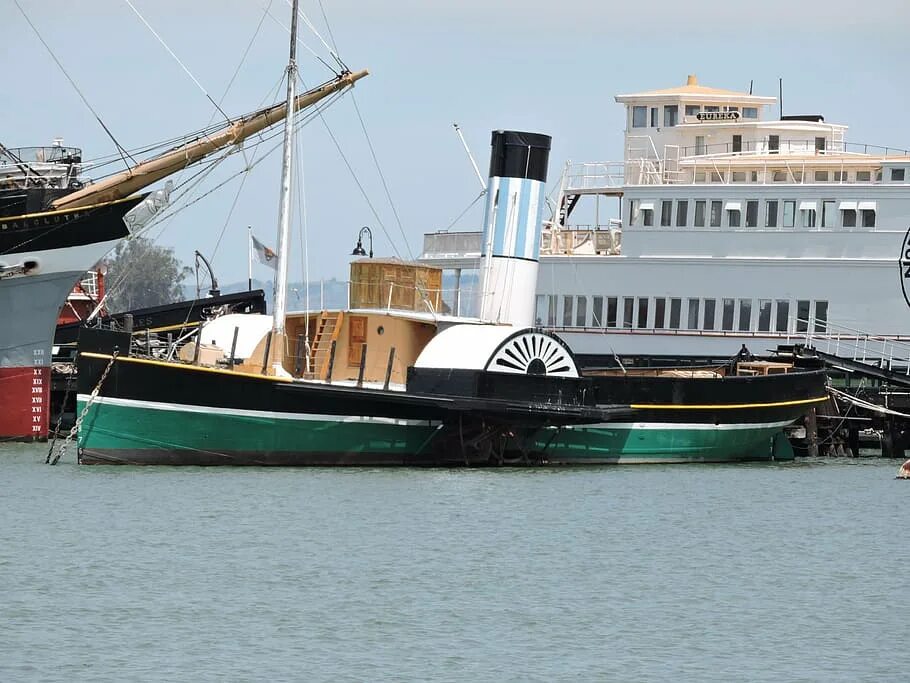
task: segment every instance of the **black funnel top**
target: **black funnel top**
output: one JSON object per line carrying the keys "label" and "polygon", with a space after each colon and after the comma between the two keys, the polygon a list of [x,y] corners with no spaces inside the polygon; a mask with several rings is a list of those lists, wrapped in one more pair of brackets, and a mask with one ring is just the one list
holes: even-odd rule
{"label": "black funnel top", "polygon": [[542,134],[499,130],[492,133],[489,177],[527,178],[545,183],[547,178],[548,160],[552,137]]}

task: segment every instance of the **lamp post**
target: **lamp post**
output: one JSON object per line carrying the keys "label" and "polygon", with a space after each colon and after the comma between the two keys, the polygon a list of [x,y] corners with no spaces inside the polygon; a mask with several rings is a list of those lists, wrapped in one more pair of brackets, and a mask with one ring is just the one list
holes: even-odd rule
{"label": "lamp post", "polygon": [[360,256],[367,256],[367,252],[363,249],[362,240],[365,233],[369,238],[369,257],[373,258],[373,240],[371,231],[369,227],[365,226],[360,229],[358,236],[357,243],[351,255]]}

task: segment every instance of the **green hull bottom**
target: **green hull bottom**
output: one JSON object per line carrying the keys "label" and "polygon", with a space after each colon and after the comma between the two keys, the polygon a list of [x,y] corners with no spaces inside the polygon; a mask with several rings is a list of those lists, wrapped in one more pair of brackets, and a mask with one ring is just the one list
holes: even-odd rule
{"label": "green hull bottom", "polygon": [[684,425],[677,427],[667,424],[606,425],[594,427],[562,428],[550,441],[538,440],[537,447],[545,451],[545,457],[552,464],[622,464],[761,461],[794,459],[794,453],[780,425],[767,426],[733,425],[711,428],[700,428]]}
{"label": "green hull bottom", "polygon": [[[308,416],[288,419],[275,413],[243,411],[243,414],[182,409],[178,406],[149,408],[141,406],[94,402],[90,408],[79,430],[80,461],[85,464],[118,463],[124,464],[347,465],[386,465],[419,464],[420,456],[437,430],[436,426],[427,422],[353,418],[346,416]],[[85,403],[78,401],[79,415]]]}

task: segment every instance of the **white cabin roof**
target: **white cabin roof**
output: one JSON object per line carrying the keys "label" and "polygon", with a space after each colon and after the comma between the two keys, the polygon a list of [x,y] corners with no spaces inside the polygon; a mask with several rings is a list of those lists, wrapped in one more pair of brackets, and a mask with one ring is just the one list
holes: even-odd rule
{"label": "white cabin roof", "polygon": [[643,100],[684,100],[696,102],[715,101],[732,102],[761,105],[770,105],[776,102],[777,98],[773,97],[759,96],[741,92],[699,85],[696,76],[693,74],[688,76],[686,85],[681,86],[629,94],[615,96],[615,101],[622,103]]}

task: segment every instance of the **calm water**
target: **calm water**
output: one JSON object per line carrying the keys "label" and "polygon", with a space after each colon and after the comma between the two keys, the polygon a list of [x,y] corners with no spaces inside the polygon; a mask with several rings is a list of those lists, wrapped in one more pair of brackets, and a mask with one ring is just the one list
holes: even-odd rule
{"label": "calm water", "polygon": [[0,680],[136,680],[477,681],[910,681],[906,629],[910,616],[910,546],[906,532],[910,482],[893,480],[899,462],[877,460],[839,461],[753,466],[652,466],[594,469],[474,471],[412,470],[81,468],[68,461],[52,468],[42,464],[46,446],[0,446]]}

